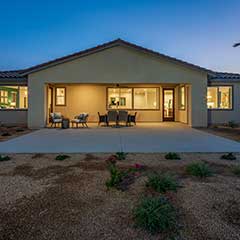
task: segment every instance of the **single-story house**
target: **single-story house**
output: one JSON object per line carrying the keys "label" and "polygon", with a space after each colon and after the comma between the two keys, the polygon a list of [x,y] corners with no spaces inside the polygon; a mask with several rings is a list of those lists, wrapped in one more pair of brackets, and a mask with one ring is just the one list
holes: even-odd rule
{"label": "single-story house", "polygon": [[240,122],[240,74],[225,73],[215,72],[162,54],[128,42],[120,39],[113,41],[23,70],[13,71],[0,71],[0,122],[10,124],[27,124],[29,128],[44,128],[49,122],[49,113],[54,112],[61,112],[65,117],[72,118],[83,111],[89,113],[89,121],[95,123],[98,119],[98,112],[104,113],[110,109],[125,109],[131,112],[137,112],[137,122],[179,121],[193,127],[205,127],[210,124],[219,124],[231,121]]}

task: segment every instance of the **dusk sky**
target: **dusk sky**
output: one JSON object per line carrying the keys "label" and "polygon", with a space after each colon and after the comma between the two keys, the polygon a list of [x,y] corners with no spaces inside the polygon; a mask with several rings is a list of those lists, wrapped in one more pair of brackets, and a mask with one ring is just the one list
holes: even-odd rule
{"label": "dusk sky", "polygon": [[26,1],[2,1],[0,7],[0,70],[12,70],[26,68],[59,57],[119,38],[123,39],[153,50],[217,71],[240,72],[240,47],[236,48],[231,47],[234,43],[240,41],[240,0],[168,0],[136,0],[106,1],[102,0],[80,1],[49,1]]}

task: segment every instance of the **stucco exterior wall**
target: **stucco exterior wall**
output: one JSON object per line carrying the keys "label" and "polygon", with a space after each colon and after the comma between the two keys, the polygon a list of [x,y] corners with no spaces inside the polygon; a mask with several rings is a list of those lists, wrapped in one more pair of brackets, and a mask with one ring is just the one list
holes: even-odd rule
{"label": "stucco exterior wall", "polygon": [[232,104],[233,108],[230,110],[208,110],[208,123],[211,124],[224,124],[229,122],[230,121],[234,121],[238,123],[240,123],[240,82],[233,82],[227,81],[229,82],[224,82],[220,81],[220,82],[215,81],[214,83],[211,83],[211,86],[232,86],[233,88],[233,100]]}
{"label": "stucco exterior wall", "polygon": [[0,122],[4,124],[11,125],[27,125],[27,120],[28,110],[14,110],[5,110],[1,109],[0,112]]}
{"label": "stucco exterior wall", "polygon": [[177,117],[176,120],[182,123],[188,124],[189,122],[188,116],[189,112],[189,105],[190,97],[189,95],[191,92],[189,88],[189,86],[185,85],[185,109],[179,109],[179,89],[181,85],[180,85],[176,87],[175,92],[176,100],[176,104],[175,102],[176,109],[175,113]]}
{"label": "stucco exterior wall", "polygon": [[160,58],[128,47],[118,46],[86,56],[44,69],[40,71],[30,74],[28,78],[29,88],[29,106],[28,123],[30,128],[35,128],[44,127],[46,123],[46,84],[63,84],[67,83],[98,84],[147,84],[157,84],[168,83],[177,84],[182,83],[191,85],[191,96],[192,102],[191,121],[190,125],[195,126],[207,126],[207,120],[206,96],[207,80],[207,73],[203,72],[175,63]]}

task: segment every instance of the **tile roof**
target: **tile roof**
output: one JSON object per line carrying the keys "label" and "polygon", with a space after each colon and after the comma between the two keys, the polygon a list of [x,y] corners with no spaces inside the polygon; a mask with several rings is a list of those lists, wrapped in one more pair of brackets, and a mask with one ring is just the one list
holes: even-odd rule
{"label": "tile roof", "polygon": [[17,77],[21,78],[20,72],[21,74],[22,70],[18,70],[16,71],[0,71],[0,78],[19,78]]}
{"label": "tile roof", "polygon": [[212,81],[240,81],[240,75],[239,73],[235,73],[221,72],[214,72],[213,74],[209,74],[208,77],[209,80]]}
{"label": "tile roof", "polygon": [[27,77],[21,75],[22,71],[23,70],[17,70],[15,71],[0,71],[0,83],[13,83],[17,82],[23,84],[27,83]]}
{"label": "tile roof", "polygon": [[232,79],[240,79],[240,74],[238,73],[234,73],[220,72],[216,72],[216,78]]}
{"label": "tile roof", "polygon": [[211,72],[213,72],[211,70],[192,64],[185,61],[174,58],[146,48],[140,46],[126,41],[121,39],[117,39],[112,41],[111,41],[95,47],[91,48],[62,57],[37,65],[24,70],[22,74],[26,74],[26,75],[32,72],[38,71],[45,68],[69,61],[73,60],[77,58],[85,56],[91,54],[116,46],[127,46],[136,49],[140,51],[160,57],[161,57],[169,61],[175,62],[200,71]]}

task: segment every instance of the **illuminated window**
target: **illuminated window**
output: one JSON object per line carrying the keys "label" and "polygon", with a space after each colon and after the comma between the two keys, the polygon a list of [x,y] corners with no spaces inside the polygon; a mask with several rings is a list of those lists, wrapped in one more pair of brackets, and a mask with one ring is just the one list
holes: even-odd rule
{"label": "illuminated window", "polygon": [[158,109],[159,107],[159,97],[158,88],[134,88],[134,109]]}
{"label": "illuminated window", "polygon": [[111,109],[131,109],[132,107],[132,88],[108,88],[108,108]]}
{"label": "illuminated window", "polygon": [[207,94],[207,103],[208,109],[231,109],[232,107],[232,86],[216,86],[212,87],[208,87]]}
{"label": "illuminated window", "polygon": [[2,90],[0,90],[0,100],[1,104],[7,105],[8,103],[8,91]]}
{"label": "illuminated window", "polygon": [[179,109],[181,110],[185,110],[185,96],[186,98],[185,93],[185,87],[183,86],[179,88]]}
{"label": "illuminated window", "polygon": [[56,90],[55,94],[56,96],[56,101],[55,105],[60,106],[65,106],[66,104],[66,88],[64,87],[57,87]]}
{"label": "illuminated window", "polygon": [[224,109],[231,109],[232,107],[232,87],[220,87],[218,88],[219,100],[219,108]]}
{"label": "illuminated window", "polygon": [[16,107],[17,103],[17,92],[11,92],[11,103],[13,107]]}
{"label": "illuminated window", "polygon": [[3,109],[26,109],[28,106],[28,88],[25,86],[0,86],[0,108]]}

